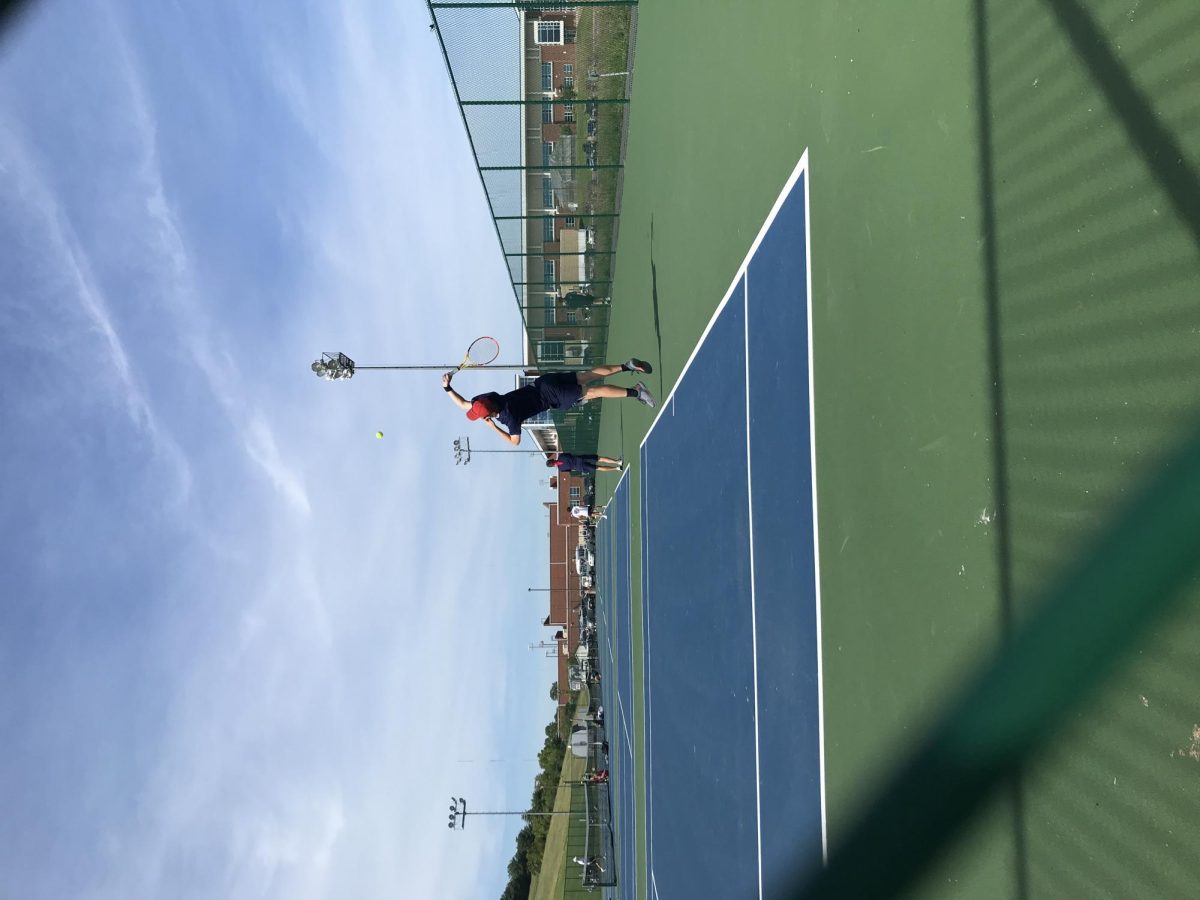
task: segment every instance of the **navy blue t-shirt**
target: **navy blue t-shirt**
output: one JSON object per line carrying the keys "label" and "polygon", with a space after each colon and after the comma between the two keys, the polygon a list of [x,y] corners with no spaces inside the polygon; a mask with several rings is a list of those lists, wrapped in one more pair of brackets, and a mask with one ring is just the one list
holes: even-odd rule
{"label": "navy blue t-shirt", "polygon": [[472,402],[482,400],[488,403],[491,408],[499,408],[495,417],[508,431],[511,435],[519,435],[524,421],[546,410],[548,407],[537,387],[532,383],[502,395],[495,392],[489,392],[472,398]]}

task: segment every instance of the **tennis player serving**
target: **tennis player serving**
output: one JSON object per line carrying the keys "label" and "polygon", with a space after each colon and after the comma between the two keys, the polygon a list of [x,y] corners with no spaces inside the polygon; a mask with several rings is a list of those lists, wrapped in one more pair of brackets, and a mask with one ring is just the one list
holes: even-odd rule
{"label": "tennis player serving", "polygon": [[632,358],[621,365],[598,366],[586,371],[546,373],[529,384],[504,394],[492,392],[477,395],[468,400],[454,390],[451,383],[454,372],[443,374],[442,386],[455,404],[466,412],[468,420],[481,420],[499,435],[513,445],[520,444],[522,423],[533,416],[550,409],[566,410],[583,401],[608,398],[631,398],[649,407],[655,406],[655,399],[643,382],[629,388],[596,383],[607,377],[623,372],[652,373],[652,365],[642,360]]}

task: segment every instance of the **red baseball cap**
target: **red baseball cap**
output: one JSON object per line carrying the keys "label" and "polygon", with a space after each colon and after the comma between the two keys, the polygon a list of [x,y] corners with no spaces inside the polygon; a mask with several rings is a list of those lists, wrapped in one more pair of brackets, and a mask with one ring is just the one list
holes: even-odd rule
{"label": "red baseball cap", "polygon": [[466,415],[469,420],[476,420],[490,416],[493,414],[486,403],[482,400],[476,399],[472,403],[470,408]]}

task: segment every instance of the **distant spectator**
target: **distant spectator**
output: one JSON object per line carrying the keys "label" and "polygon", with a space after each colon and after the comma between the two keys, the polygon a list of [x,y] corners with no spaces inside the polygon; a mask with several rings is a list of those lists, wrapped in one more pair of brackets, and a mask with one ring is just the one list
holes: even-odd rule
{"label": "distant spectator", "polygon": [[553,467],[565,472],[574,472],[585,474],[590,471],[620,471],[624,465],[623,459],[600,456],[593,454],[582,454],[578,455],[557,451],[549,453],[546,463],[547,467]]}
{"label": "distant spectator", "polygon": [[585,309],[593,305],[609,305],[610,298],[597,298],[593,295],[584,291],[575,290],[569,292],[563,296],[562,301],[564,306],[568,309]]}
{"label": "distant spectator", "polygon": [[605,518],[604,512],[587,505],[577,505],[571,507],[570,515],[582,522],[593,522]]}

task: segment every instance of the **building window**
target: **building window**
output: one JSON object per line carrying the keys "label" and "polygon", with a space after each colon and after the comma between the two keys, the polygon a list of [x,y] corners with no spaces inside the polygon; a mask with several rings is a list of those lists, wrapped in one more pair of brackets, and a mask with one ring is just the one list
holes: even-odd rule
{"label": "building window", "polygon": [[566,313],[566,318],[567,324],[573,325],[577,323],[577,315],[576,311],[572,310]]}
{"label": "building window", "polygon": [[542,165],[548,167],[551,163],[551,159],[554,147],[553,142],[542,142]]}
{"label": "building window", "polygon": [[543,220],[543,242],[553,242],[555,238],[554,220],[548,218]]}
{"label": "building window", "polygon": [[563,106],[563,121],[567,123],[571,123],[575,121],[574,107],[573,104],[568,103]]}
{"label": "building window", "polygon": [[569,216],[565,218],[564,227],[569,228],[576,228],[576,218],[573,216]]}
{"label": "building window", "polygon": [[543,20],[537,22],[536,35],[535,39],[537,44],[560,44],[564,43],[563,25],[562,21],[547,21]]}
{"label": "building window", "polygon": [[553,123],[553,103],[542,103],[542,112],[541,119],[543,124],[549,124]]}
{"label": "building window", "polygon": [[541,283],[546,289],[546,325],[554,325],[554,288],[554,277],[556,273],[553,259],[541,259]]}
{"label": "building window", "polygon": [[569,488],[569,497],[570,501],[575,502],[579,501],[581,498],[581,494],[580,487],[576,485]]}
{"label": "building window", "polygon": [[562,363],[565,358],[565,346],[563,341],[540,341],[538,344],[537,360],[541,362]]}
{"label": "building window", "polygon": [[543,91],[551,91],[553,88],[553,63],[543,62],[541,65],[541,85]]}
{"label": "building window", "polygon": [[576,41],[576,31],[572,30],[567,30],[564,34],[564,42],[568,44],[574,44]]}
{"label": "building window", "polygon": [[564,88],[573,88],[573,64],[567,63],[563,65],[563,84]]}
{"label": "building window", "polygon": [[547,209],[554,208],[554,198],[553,187],[550,175],[546,173],[543,177],[543,207]]}

